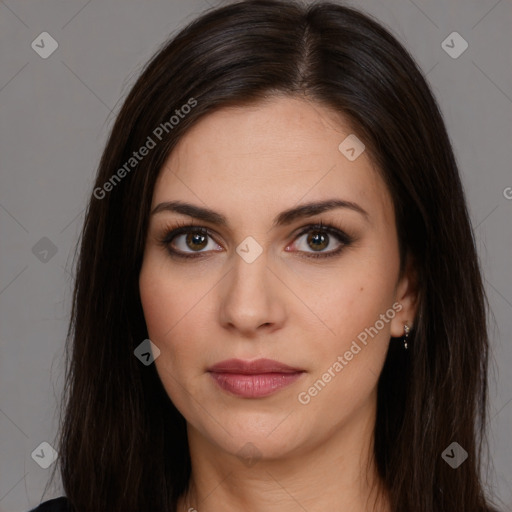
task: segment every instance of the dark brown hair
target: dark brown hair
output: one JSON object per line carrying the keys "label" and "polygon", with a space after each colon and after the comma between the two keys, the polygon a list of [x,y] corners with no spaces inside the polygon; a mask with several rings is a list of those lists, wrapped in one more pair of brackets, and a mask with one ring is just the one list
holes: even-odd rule
{"label": "dark brown hair", "polygon": [[[175,511],[178,497],[187,489],[191,470],[185,420],[171,402],[160,381],[154,365],[144,366],[134,355],[135,348],[148,336],[139,295],[138,282],[155,179],[174,146],[187,130],[210,112],[229,105],[244,106],[282,94],[309,99],[345,116],[385,180],[393,199],[403,271],[406,254],[413,257],[418,277],[419,309],[407,352],[390,347],[379,382],[374,451],[377,468],[389,493],[393,512],[481,512],[491,510],[484,494],[480,468],[486,426],[488,341],[486,326],[486,300],[465,198],[452,148],[437,104],[418,66],[398,41],[373,18],[349,7],[324,2],[305,6],[291,1],[253,0],[213,9],[186,26],[152,58],[131,90],[118,115],[102,157],[83,227],[66,353],[65,392],[58,443],[59,462],[65,493],[76,512],[108,512]],[[469,455],[461,466],[454,470],[441,458],[442,451],[456,440]],[[156,144],[135,166],[125,165],[151,137]],[[177,121],[169,121],[184,104],[195,105]]]}

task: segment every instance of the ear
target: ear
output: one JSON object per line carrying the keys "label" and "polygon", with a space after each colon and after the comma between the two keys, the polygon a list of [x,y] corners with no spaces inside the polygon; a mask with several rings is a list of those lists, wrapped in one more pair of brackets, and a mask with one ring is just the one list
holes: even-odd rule
{"label": "ear", "polygon": [[418,303],[418,285],[417,268],[413,257],[409,253],[406,259],[406,263],[404,272],[397,283],[395,295],[395,300],[402,308],[396,310],[397,312],[391,323],[390,329],[392,337],[398,338],[404,336],[404,323],[412,328],[415,322]]}

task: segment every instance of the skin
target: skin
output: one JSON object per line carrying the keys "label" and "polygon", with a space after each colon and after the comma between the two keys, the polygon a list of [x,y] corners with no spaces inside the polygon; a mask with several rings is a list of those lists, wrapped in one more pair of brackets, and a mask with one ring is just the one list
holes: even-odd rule
{"label": "skin", "polygon": [[[178,200],[213,209],[227,218],[228,228],[166,210],[151,216],[139,284],[149,337],[161,352],[155,361],[157,372],[169,397],[186,419],[193,473],[189,493],[180,500],[179,510],[269,512],[344,510],[351,511],[390,511],[387,493],[378,478],[372,456],[373,431],[376,417],[376,387],[391,338],[404,335],[404,323],[412,325],[416,309],[415,275],[408,261],[406,274],[399,276],[399,252],[393,205],[388,190],[365,150],[355,161],[349,161],[337,147],[352,131],[345,119],[323,106],[300,98],[276,97],[249,107],[224,108],[204,117],[184,135],[162,168],[154,190],[151,210],[164,201]],[[213,364],[229,358],[252,360],[264,357],[306,370],[296,382],[266,398],[240,398],[221,390],[206,369]],[[360,332],[374,324],[395,302],[403,306],[361,350],[306,404],[299,403],[298,394],[308,390],[349,348]],[[271,227],[276,214],[303,203],[334,198],[355,202],[368,213],[368,217],[348,208],[337,208],[278,227]],[[186,253],[203,252],[203,256],[194,260],[173,258],[159,240],[179,221],[208,228],[212,234],[199,249],[194,240],[186,244],[186,234],[174,238],[174,248]],[[355,240],[332,258],[307,259],[303,254],[328,253],[342,245],[332,234],[319,250],[300,229],[321,220],[351,235]],[[248,264],[235,250],[250,235],[264,250],[256,260]],[[258,453],[250,465],[236,453],[250,441]]]}

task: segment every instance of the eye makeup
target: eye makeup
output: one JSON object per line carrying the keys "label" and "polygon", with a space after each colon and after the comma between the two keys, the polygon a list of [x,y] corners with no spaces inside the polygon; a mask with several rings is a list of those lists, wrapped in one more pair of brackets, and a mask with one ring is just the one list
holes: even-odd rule
{"label": "eye makeup", "polygon": [[[218,245],[215,233],[204,226],[188,221],[175,221],[177,222],[166,224],[162,231],[162,234],[157,236],[157,243],[168,251],[171,257],[181,259],[196,259],[205,257],[210,251],[184,251],[176,248],[176,239],[182,235],[189,235],[210,238]],[[339,255],[345,247],[350,246],[355,239],[340,228],[328,223],[319,222],[303,226],[296,235],[292,244],[299,238],[307,234],[312,233],[314,237],[323,237],[322,240],[328,239],[329,245],[332,237],[339,243],[339,247],[333,250],[327,251],[307,251],[297,250],[301,257],[315,259],[333,257]],[[191,239],[186,237],[185,242]]]}

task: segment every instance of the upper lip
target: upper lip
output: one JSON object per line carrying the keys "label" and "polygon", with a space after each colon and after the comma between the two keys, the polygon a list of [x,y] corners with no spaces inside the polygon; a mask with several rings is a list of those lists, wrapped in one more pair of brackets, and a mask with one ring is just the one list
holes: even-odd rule
{"label": "upper lip", "polygon": [[238,359],[230,359],[219,362],[208,368],[208,372],[225,373],[250,374],[279,373],[293,373],[302,372],[302,369],[292,367],[281,362],[269,359],[260,359],[252,361],[246,361]]}

